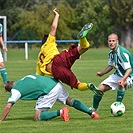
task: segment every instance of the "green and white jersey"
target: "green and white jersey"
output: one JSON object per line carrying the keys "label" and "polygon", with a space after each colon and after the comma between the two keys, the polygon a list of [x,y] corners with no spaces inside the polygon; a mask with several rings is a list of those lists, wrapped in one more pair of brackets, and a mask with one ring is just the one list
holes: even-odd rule
{"label": "green and white jersey", "polygon": [[[108,65],[113,66],[114,66],[116,70],[115,70],[114,74],[118,74],[117,75],[122,77],[122,75],[123,77],[126,71],[127,70],[131,68],[132,68],[132,71],[133,69],[133,65],[132,56],[130,52],[126,49],[123,47],[119,45],[118,46],[118,47],[116,51],[114,52],[116,53],[113,53],[112,49],[109,53]],[[133,76],[133,71],[132,72],[130,75],[130,77]]]}
{"label": "green and white jersey", "polygon": [[2,36],[2,31],[3,31],[1,22],[0,25],[0,36]]}
{"label": "green and white jersey", "polygon": [[34,75],[28,75],[17,81],[14,85],[11,90],[10,97],[8,100],[8,103],[15,103],[16,101],[20,99],[25,100],[34,100],[38,99],[39,96],[48,94],[57,84],[59,82],[53,78],[48,77],[44,76],[41,76],[33,74]]}

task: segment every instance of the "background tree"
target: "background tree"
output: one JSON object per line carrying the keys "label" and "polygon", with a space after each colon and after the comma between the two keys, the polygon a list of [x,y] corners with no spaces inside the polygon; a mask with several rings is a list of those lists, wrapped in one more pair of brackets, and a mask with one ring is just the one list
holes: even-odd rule
{"label": "background tree", "polygon": [[133,47],[133,9],[133,0],[124,1],[126,0],[95,0],[91,1],[87,0],[31,0],[23,0],[25,1],[19,0],[0,0],[0,15],[4,15],[7,16],[7,24],[8,40],[18,39],[21,40],[21,39],[28,40],[41,39],[43,35],[49,33],[49,31],[53,17],[52,10],[56,7],[60,14],[59,24],[57,32],[57,39],[77,39],[76,35],[83,25],[91,21],[94,25],[93,30],[89,33],[88,38],[93,47],[97,47],[107,46],[107,37],[110,33],[114,32],[118,34],[120,39],[121,44],[126,47]]}
{"label": "background tree", "polygon": [[76,19],[77,25],[76,25],[78,29],[82,29],[80,28],[85,24],[89,22],[92,22],[94,25],[93,30],[89,33],[89,37],[91,41],[91,44],[93,44],[93,46],[98,47],[104,45],[105,47],[107,41],[107,37],[110,32],[111,32],[112,28],[112,23],[111,18],[107,17],[109,16],[109,8],[108,4],[105,0],[97,1],[99,0],[95,0],[91,1],[83,1],[78,4],[75,10],[77,18],[76,16]]}
{"label": "background tree", "polygon": [[[42,38],[44,34],[48,34],[50,31],[50,27],[53,20],[53,14],[52,10],[53,10],[55,6],[53,5],[45,6],[45,7],[42,5],[38,5],[33,9],[35,10],[30,11],[26,11],[18,16],[19,20],[22,20],[17,23],[14,24],[14,29],[28,30],[35,31],[37,36],[36,35],[36,39],[42,39]],[[57,39],[72,39],[72,37],[71,37],[74,31],[72,33],[71,27],[72,29],[71,24],[74,17],[74,12],[68,3],[65,4],[64,2],[62,3],[58,3],[60,4],[56,5],[57,9],[58,12],[59,10],[60,15],[59,24],[57,32]]]}
{"label": "background tree", "polygon": [[110,7],[110,11],[111,17],[116,28],[116,31],[118,31],[120,37],[121,45],[122,45],[128,48],[133,48],[133,1],[131,0],[126,1],[124,0],[109,0],[110,4],[109,3]]}

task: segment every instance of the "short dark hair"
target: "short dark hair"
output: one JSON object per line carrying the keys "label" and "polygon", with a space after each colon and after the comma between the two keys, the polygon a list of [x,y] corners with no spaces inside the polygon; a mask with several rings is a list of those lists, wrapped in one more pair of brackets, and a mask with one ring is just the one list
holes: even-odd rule
{"label": "short dark hair", "polygon": [[47,35],[44,35],[42,39],[42,45],[45,43],[48,37],[48,33]]}
{"label": "short dark hair", "polygon": [[5,90],[9,92],[11,92],[11,90],[15,82],[16,81],[7,81],[5,85]]}

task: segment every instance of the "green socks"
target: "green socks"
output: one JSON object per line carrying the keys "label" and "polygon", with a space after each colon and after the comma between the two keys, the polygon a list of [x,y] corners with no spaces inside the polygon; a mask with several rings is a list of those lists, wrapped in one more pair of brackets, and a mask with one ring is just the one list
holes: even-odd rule
{"label": "green socks", "polygon": [[92,112],[88,107],[78,100],[72,100],[71,105],[73,107],[76,109],[89,114],[91,117],[92,113]]}
{"label": "green socks", "polygon": [[[93,100],[93,108],[97,110],[100,102],[102,98],[102,97],[95,94],[94,93]],[[124,97],[125,91],[124,87],[123,89],[118,89],[117,92],[117,96],[116,101],[118,102],[122,102],[122,101]]]}
{"label": "green socks", "polygon": [[100,102],[102,98],[102,96],[97,96],[99,95],[94,94],[93,99],[93,107],[96,111],[97,110]]}
{"label": "green socks", "polygon": [[47,121],[48,120],[58,116],[60,116],[60,110],[56,111],[58,110],[54,111],[48,112],[42,112],[38,118],[40,121],[43,120]]}
{"label": "green socks", "polygon": [[125,88],[121,89],[119,89],[117,90],[117,94],[116,101],[118,102],[122,102],[123,99],[125,94]]}
{"label": "green socks", "polygon": [[0,68],[1,75],[3,79],[4,85],[8,80],[8,78],[7,73],[5,68]]}
{"label": "green socks", "polygon": [[[92,115],[92,111],[84,104],[78,100],[72,100],[71,105],[69,106],[73,107],[78,110],[88,114],[91,116]],[[38,118],[40,121],[43,120],[47,121],[48,120],[58,116],[60,116],[60,110],[55,110],[57,111],[46,112],[42,112]]]}

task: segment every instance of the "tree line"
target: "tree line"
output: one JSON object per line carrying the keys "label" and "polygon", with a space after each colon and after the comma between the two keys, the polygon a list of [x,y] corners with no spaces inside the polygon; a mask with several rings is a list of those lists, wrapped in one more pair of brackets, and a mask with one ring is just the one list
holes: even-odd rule
{"label": "tree line", "polygon": [[53,19],[53,15],[52,10],[56,7],[60,15],[59,23],[56,36],[57,40],[66,40],[77,39],[76,35],[83,25],[89,22],[91,22],[95,25],[87,37],[87,38],[92,45],[92,47],[103,47],[107,46],[107,37],[110,33],[114,33],[118,34],[120,41],[121,45],[131,49],[133,46],[133,1],[131,0],[94,0],[92,1],[86,0],[33,0],[0,0],[0,16],[7,16],[7,34],[8,40],[41,40],[44,34],[48,34],[50,29],[51,24]]}

